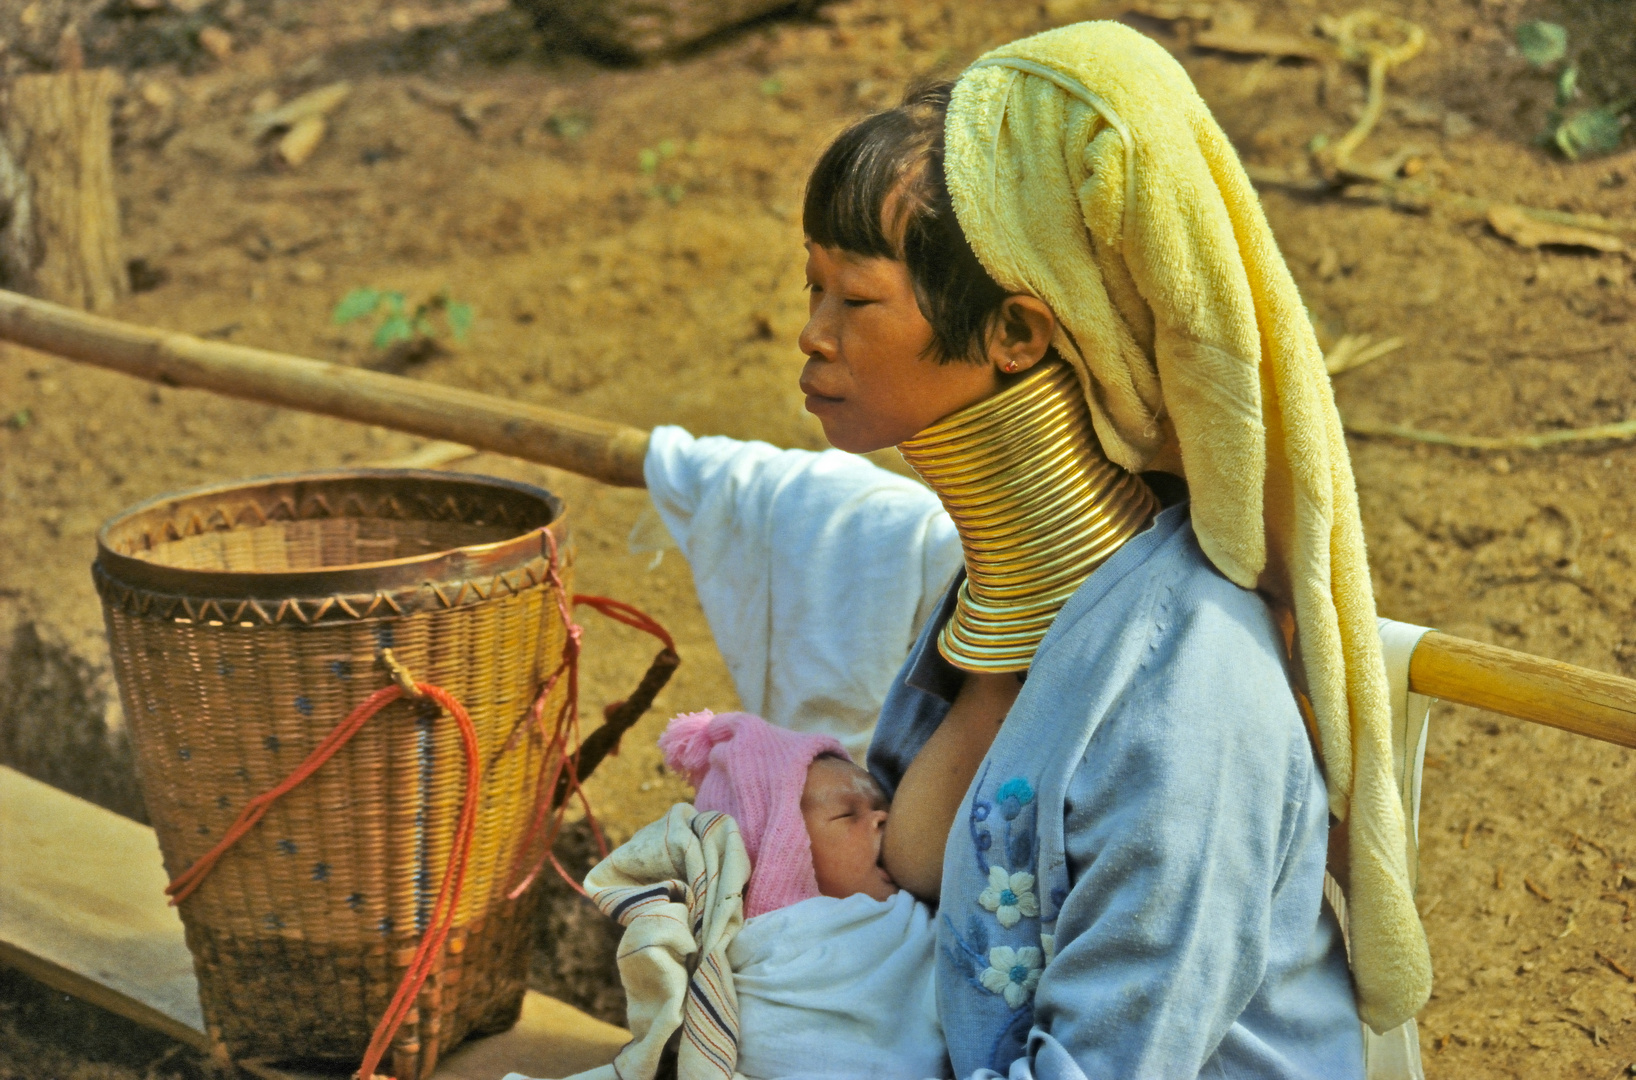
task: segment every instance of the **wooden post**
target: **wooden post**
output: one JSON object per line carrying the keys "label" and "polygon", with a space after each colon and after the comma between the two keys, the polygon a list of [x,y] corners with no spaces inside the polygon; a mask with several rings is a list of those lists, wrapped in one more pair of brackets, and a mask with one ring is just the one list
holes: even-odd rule
{"label": "wooden post", "polygon": [[105,310],[128,293],[128,275],[121,251],[119,220],[111,155],[110,100],[121,84],[118,75],[100,68],[18,76],[10,87],[0,120],[0,285],[84,310]]}

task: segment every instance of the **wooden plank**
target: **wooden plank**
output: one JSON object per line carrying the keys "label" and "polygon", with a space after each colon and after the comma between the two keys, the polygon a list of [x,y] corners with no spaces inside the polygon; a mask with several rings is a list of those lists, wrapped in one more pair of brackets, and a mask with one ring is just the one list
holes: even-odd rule
{"label": "wooden plank", "polygon": [[[164,900],[166,877],[153,830],[0,765],[0,961],[44,983],[200,1049],[209,1051],[194,972],[178,914]],[[545,995],[529,991],[520,1020],[510,1031],[463,1045],[440,1064],[434,1080],[494,1080],[512,1070],[543,1077],[559,1077],[608,1063],[629,1038],[628,1033]],[[242,1064],[248,1072],[265,1080],[309,1080],[309,1075],[258,1062]]]}
{"label": "wooden plank", "polygon": [[[510,1031],[465,1043],[437,1066],[433,1080],[497,1080],[511,1071],[542,1078],[563,1077],[610,1063],[630,1038],[628,1031],[593,1018],[554,998],[532,991],[526,995],[520,1020]],[[344,1080],[340,1070],[319,1074],[286,1069],[264,1062],[239,1064],[261,1080]]]}
{"label": "wooden plank", "polygon": [[45,983],[203,1049],[207,1044],[192,963],[178,914],[166,904],[163,892],[166,882],[154,830],[9,769],[0,766],[0,959]]}
{"label": "wooden plank", "polygon": [[609,1063],[630,1038],[628,1031],[596,1019],[552,997],[532,991],[525,998],[522,1017],[510,1031],[464,1044],[436,1069],[435,1080],[497,1080],[512,1070],[536,1077],[561,1077]]}

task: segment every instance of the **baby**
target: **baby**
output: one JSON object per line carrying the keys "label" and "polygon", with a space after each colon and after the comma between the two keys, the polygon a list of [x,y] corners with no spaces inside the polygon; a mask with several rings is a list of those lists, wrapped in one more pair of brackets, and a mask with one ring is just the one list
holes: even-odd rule
{"label": "baby", "polygon": [[753,867],[745,893],[745,924],[727,950],[741,1015],[737,1073],[765,1080],[826,1077],[923,1079],[947,1074],[943,1036],[937,1020],[933,981],[935,934],[928,908],[895,884],[879,862],[889,802],[881,786],[830,737],[792,732],[744,712],[714,716],[707,712],[677,716],[659,740],[668,765],[694,782],[698,810],[721,810],[735,817]]}
{"label": "baby", "polygon": [[[743,889],[743,924],[724,952],[738,1011],[736,1056],[721,1061],[722,1067],[750,1080],[814,1080],[821,1079],[924,1080],[949,1074],[934,993],[935,934],[928,908],[895,884],[879,863],[889,801],[879,784],[830,737],[788,731],[750,714],[701,712],[675,717],[658,742],[668,765],[694,783],[696,811],[719,811],[733,817],[749,858],[749,875]],[[627,985],[634,1018],[642,1007],[642,988]]]}

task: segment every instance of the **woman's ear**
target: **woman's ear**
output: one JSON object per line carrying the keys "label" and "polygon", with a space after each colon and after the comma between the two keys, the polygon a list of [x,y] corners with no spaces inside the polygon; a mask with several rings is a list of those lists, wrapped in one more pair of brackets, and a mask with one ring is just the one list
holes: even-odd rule
{"label": "woman's ear", "polygon": [[1000,305],[988,334],[987,359],[1003,374],[1015,374],[1028,370],[1042,359],[1051,346],[1057,322],[1053,312],[1042,300],[1026,294],[1016,294],[1007,297]]}

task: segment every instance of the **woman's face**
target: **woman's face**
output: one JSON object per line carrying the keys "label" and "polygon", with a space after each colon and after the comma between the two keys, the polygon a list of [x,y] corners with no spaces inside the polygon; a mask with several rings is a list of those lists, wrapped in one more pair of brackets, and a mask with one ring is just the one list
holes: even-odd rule
{"label": "woman's face", "polygon": [[933,329],[919,310],[906,263],[893,259],[861,256],[807,242],[806,274],[809,291],[809,319],[798,341],[807,358],[800,380],[807,410],[817,416],[831,445],[852,453],[866,453],[901,443],[935,422],[998,391],[1001,385],[995,365],[958,362],[941,363],[927,352],[933,340]]}

